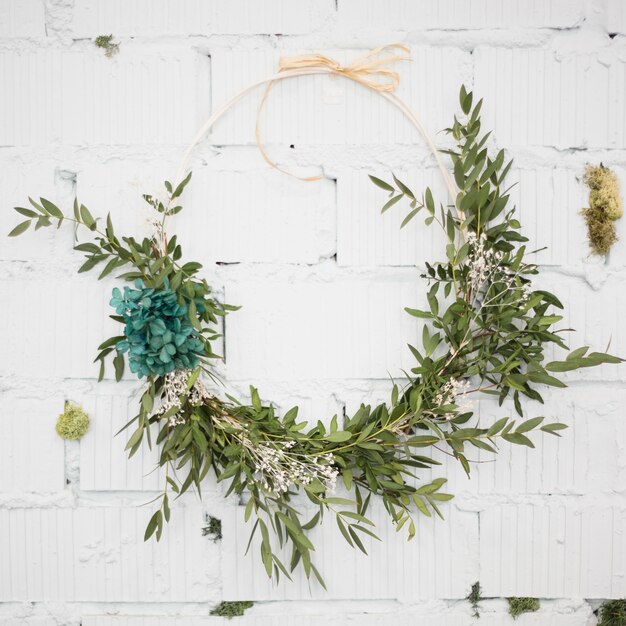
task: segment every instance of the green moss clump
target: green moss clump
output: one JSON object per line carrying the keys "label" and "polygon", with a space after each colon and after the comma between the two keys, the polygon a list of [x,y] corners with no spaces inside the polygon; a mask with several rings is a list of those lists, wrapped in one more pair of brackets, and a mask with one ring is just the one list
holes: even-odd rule
{"label": "green moss clump", "polygon": [[96,46],[105,50],[105,54],[107,57],[111,57],[119,51],[119,44],[113,42],[113,34],[109,35],[103,35],[96,37],[95,42]]}
{"label": "green moss clump", "polygon": [[524,613],[538,611],[540,607],[540,603],[537,598],[527,597],[510,597],[507,598],[509,605],[509,614],[515,619],[520,615]]}
{"label": "green moss clump", "polygon": [[66,402],[64,412],[59,415],[56,425],[56,431],[63,439],[70,440],[77,440],[84,436],[89,428],[90,419],[87,413],[80,406]]}
{"label": "green moss clump", "polygon": [[481,593],[480,583],[478,581],[472,585],[471,590],[467,598],[471,605],[473,610],[473,617],[479,618],[480,616],[478,608],[479,608],[479,602],[482,600]]}
{"label": "green moss clump", "polygon": [[202,532],[203,536],[209,536],[215,541],[222,540],[222,524],[221,520],[207,514],[206,519],[207,524],[203,527]]}
{"label": "green moss clump", "polygon": [[588,238],[593,252],[602,255],[606,255],[617,240],[616,230],[613,222],[621,217],[623,213],[622,200],[620,195],[619,184],[615,173],[602,165],[596,166],[587,166],[584,177],[584,181],[590,189],[588,208],[583,209],[588,231]]}
{"label": "green moss clump", "polygon": [[253,606],[253,602],[249,601],[234,601],[232,602],[222,602],[210,612],[211,615],[227,617],[229,618],[243,615],[245,611]]}
{"label": "green moss clump", "polygon": [[618,599],[604,602],[600,609],[598,626],[626,626],[626,599]]}

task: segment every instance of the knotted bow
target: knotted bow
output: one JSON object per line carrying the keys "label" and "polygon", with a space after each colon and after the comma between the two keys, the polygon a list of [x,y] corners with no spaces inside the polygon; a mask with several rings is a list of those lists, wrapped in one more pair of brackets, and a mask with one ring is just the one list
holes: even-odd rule
{"label": "knotted bow", "polygon": [[[410,60],[410,51],[408,47],[402,44],[388,44],[374,49],[345,66],[340,65],[337,61],[321,54],[310,54],[284,58],[279,60],[279,74],[292,72],[297,74],[316,73],[325,72],[330,74],[339,75],[352,80],[370,89],[383,93],[390,93],[396,90],[400,82],[399,73],[387,66],[395,62]],[[269,156],[261,140],[260,123],[260,115],[275,81],[269,81],[259,104],[257,115],[255,134],[258,148],[265,161],[272,167],[284,173],[304,181],[320,180],[322,176],[300,177],[279,167]]]}
{"label": "knotted bow", "polygon": [[330,72],[343,75],[376,91],[393,92],[398,87],[400,80],[399,73],[387,66],[391,64],[400,61],[410,60],[410,51],[408,47],[402,44],[388,44],[374,49],[344,67],[334,60],[321,54],[311,54],[279,59],[279,70],[284,71],[292,69],[327,67]]}
{"label": "knotted bow", "polygon": [[[256,142],[263,157],[270,166],[290,175],[305,181],[320,180],[320,176],[302,178],[285,171],[269,158],[262,144],[260,133],[260,114],[273,84],[281,80],[304,75],[327,74],[341,76],[354,81],[376,92],[400,110],[423,137],[436,161],[454,204],[459,191],[454,180],[443,164],[437,149],[431,137],[419,119],[403,101],[394,93],[400,82],[399,74],[387,66],[398,61],[409,60],[409,49],[401,44],[392,44],[376,48],[346,66],[342,66],[334,60],[319,53],[280,59],[279,71],[269,77],[254,82],[237,93],[215,110],[202,126],[182,157],[176,176],[177,183],[182,180],[185,166],[190,155],[195,146],[210,129],[228,110],[232,106],[247,94],[259,86],[267,85],[259,105],[256,124]],[[457,209],[460,218],[464,219],[463,211]]]}

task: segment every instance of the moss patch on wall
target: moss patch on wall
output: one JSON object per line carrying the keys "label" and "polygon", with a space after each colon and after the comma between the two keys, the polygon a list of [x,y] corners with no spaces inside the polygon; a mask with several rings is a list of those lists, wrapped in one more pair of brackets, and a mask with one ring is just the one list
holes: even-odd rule
{"label": "moss patch on wall", "polygon": [[87,413],[78,405],[66,402],[64,412],[58,416],[56,427],[56,431],[63,439],[70,440],[76,440],[82,438],[89,428],[90,419]]}
{"label": "moss patch on wall", "polygon": [[109,58],[116,54],[119,50],[119,44],[114,42],[113,41],[113,35],[103,35],[96,37],[94,44],[105,51],[105,56],[109,57]]}
{"label": "moss patch on wall", "polygon": [[603,603],[599,611],[599,619],[598,626],[626,626],[626,599],[619,599],[615,600],[610,600]]}
{"label": "moss patch on wall", "polygon": [[472,585],[471,590],[467,598],[470,603],[473,610],[473,617],[480,618],[479,607],[479,602],[482,600],[481,593],[480,583],[478,581]]}
{"label": "moss patch on wall", "polygon": [[225,617],[229,617],[227,618],[242,616],[246,610],[253,606],[253,602],[249,601],[234,601],[232,602],[222,602],[209,613],[212,615]]}
{"label": "moss patch on wall", "polygon": [[593,252],[600,255],[606,255],[617,240],[617,236],[614,221],[622,217],[623,210],[618,181],[614,172],[601,164],[597,166],[588,165],[585,171],[584,181],[590,189],[589,198],[589,207],[583,210],[588,232],[588,239]]}
{"label": "moss patch on wall", "polygon": [[511,597],[507,598],[509,605],[509,613],[514,619],[523,613],[539,611],[540,603],[537,598],[527,597]]}

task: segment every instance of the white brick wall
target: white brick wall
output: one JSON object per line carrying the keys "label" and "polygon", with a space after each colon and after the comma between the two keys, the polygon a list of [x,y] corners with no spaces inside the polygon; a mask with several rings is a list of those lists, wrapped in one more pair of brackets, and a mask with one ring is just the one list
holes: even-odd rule
{"label": "white brick wall", "polygon": [[[247,536],[237,499],[224,500],[222,487],[207,480],[202,503],[191,495],[179,502],[161,543],[143,543],[143,531],[163,475],[153,469],[156,451],[142,450],[129,463],[124,452],[124,436],[112,436],[134,413],[137,381],[95,383],[94,348],[114,327],[106,315],[114,279],[100,283],[75,273],[82,259],[71,251],[71,228],[0,240],[0,390],[4,400],[0,434],[0,626],[202,626],[227,622],[208,613],[221,600],[256,600],[239,624],[243,626],[471,626],[511,626],[504,597],[526,594],[543,598],[540,612],[519,618],[520,626],[592,626],[601,599],[626,597],[626,459],[625,370],[612,365],[567,376],[570,389],[545,392],[545,404],[527,405],[530,412],[570,424],[563,438],[539,438],[536,450],[505,447],[496,459],[477,451],[471,481],[448,456],[423,478],[446,476],[457,498],[445,509],[446,521],[420,520],[418,537],[407,545],[376,508],[384,543],[372,543],[369,559],[347,548],[331,523],[318,530],[318,561],[327,577],[328,592],[298,576],[292,584],[269,585],[255,554],[243,557]],[[535,258],[545,268],[540,282],[558,294],[568,308],[564,324],[579,330],[570,340],[626,355],[626,245],[618,243],[605,263],[588,256],[580,211],[587,199],[580,179],[586,162],[610,164],[626,189],[626,11],[623,0],[178,0],[0,0],[0,230],[6,234],[16,221],[10,208],[42,194],[68,207],[75,192],[96,213],[111,212],[121,231],[147,232],[142,192],[159,192],[204,118],[239,88],[274,71],[279,56],[319,51],[345,62],[373,46],[401,40],[410,46],[413,62],[402,64],[400,93],[434,134],[448,125],[457,108],[457,89],[463,80],[485,98],[484,125],[494,129],[493,146],[508,148],[514,162],[511,194],[533,248],[549,247]],[[404,306],[420,306],[425,295],[418,268],[442,253],[442,238],[418,219],[400,232],[401,209],[380,217],[381,195],[366,176],[394,171],[418,191],[428,184],[441,199],[446,191],[420,138],[385,101],[347,81],[317,77],[276,84],[262,118],[262,132],[271,155],[294,172],[323,175],[320,182],[304,183],[270,170],[254,149],[254,122],[260,91],[235,106],[191,157],[195,176],[184,198],[185,210],[172,223],[190,257],[204,262],[207,279],[231,303],[244,306],[226,322],[224,376],[230,389],[243,397],[251,383],[282,409],[298,403],[306,419],[324,419],[388,397],[390,378],[413,364],[406,344],[417,339],[421,326],[402,312]],[[90,430],[80,443],[63,443],[53,429],[65,399],[81,403],[93,417]],[[464,596],[478,579],[487,598],[476,621]],[[110,59],[93,45],[94,37],[112,33],[121,50]],[[223,520],[222,542],[202,535],[206,514]],[[477,409],[486,423],[504,411],[485,398]]]}

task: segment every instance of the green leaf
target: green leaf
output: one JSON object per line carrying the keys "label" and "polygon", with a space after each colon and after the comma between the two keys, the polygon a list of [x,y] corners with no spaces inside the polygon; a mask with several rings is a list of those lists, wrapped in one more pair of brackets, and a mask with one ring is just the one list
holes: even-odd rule
{"label": "green leaf", "polygon": [[343,442],[347,441],[351,439],[353,435],[347,431],[336,431],[329,434],[324,438],[331,442]]}
{"label": "green leaf", "polygon": [[108,262],[98,277],[98,280],[102,279],[118,266],[120,261],[117,257],[112,257]]}
{"label": "green leaf", "polygon": [[400,228],[404,228],[417,214],[419,212],[419,208],[415,208],[406,215],[401,224]]}
{"label": "green leaf", "polygon": [[536,372],[527,372],[527,378],[531,381],[537,383],[544,384],[556,387],[563,388],[567,387],[567,385],[558,379],[544,372],[534,371]]}
{"label": "green leaf", "polygon": [[569,427],[565,424],[561,423],[552,423],[544,425],[540,429],[541,431],[558,436],[560,436],[556,431],[567,429]]}
{"label": "green leaf", "polygon": [[495,422],[487,431],[487,436],[490,437],[494,436],[502,430],[510,418],[504,417]]}
{"label": "green leaf", "polygon": [[44,198],[40,198],[41,203],[48,213],[54,217],[60,219],[62,219],[64,216],[61,210],[55,205],[51,202]]}
{"label": "green leaf", "polygon": [[381,213],[384,213],[390,208],[403,198],[403,195],[398,195],[393,197],[385,203],[381,210]]}
{"label": "green leaf", "polygon": [[191,179],[192,175],[191,170],[188,175],[180,182],[172,194],[171,197],[172,200],[175,199],[181,195],[184,189]]}
{"label": "green leaf", "polygon": [[394,175],[392,174],[394,180],[396,184],[402,193],[415,201],[415,197],[412,191],[401,181]]}
{"label": "green leaf", "polygon": [[352,487],[353,477],[353,473],[351,469],[347,468],[342,471],[342,477],[346,490],[350,491],[351,487]]}
{"label": "green leaf", "polygon": [[31,223],[31,220],[25,220],[16,226],[8,235],[10,237],[15,237],[21,234],[27,230]]}
{"label": "green leaf", "polygon": [[147,541],[154,533],[157,529],[162,514],[160,510],[159,510],[154,513],[149,522],[146,529],[144,536],[144,541]]}
{"label": "green leaf", "polygon": [[519,425],[515,431],[515,433],[522,433],[530,431],[534,429],[544,421],[544,417],[537,417],[527,420]]}
{"label": "green leaf", "polygon": [[96,224],[95,220],[85,205],[80,205],[80,213],[83,223],[89,228],[93,230]]}
{"label": "green leaf", "polygon": [[510,443],[521,445],[524,445],[531,448],[535,447],[531,440],[524,435],[519,433],[508,433],[510,434],[503,435],[503,439]]}
{"label": "green leaf", "polygon": [[40,215],[37,212],[27,208],[19,207],[14,207],[14,210],[26,217],[32,218],[36,218]]}
{"label": "green leaf", "polygon": [[115,372],[115,378],[118,383],[121,379],[124,371],[124,365],[125,363],[123,354],[117,354],[113,361]]}
{"label": "green leaf", "polygon": [[425,190],[425,204],[426,208],[431,215],[433,215],[435,210],[435,207],[433,198],[431,190],[427,187]]}
{"label": "green leaf", "polygon": [[384,181],[372,175],[369,175],[370,180],[376,185],[382,189],[386,191],[392,192],[395,191],[394,187],[393,187]]}
{"label": "green leaf", "polygon": [[405,307],[405,311],[411,315],[418,318],[428,318],[428,319],[432,318],[432,313],[429,312],[416,309]]}

